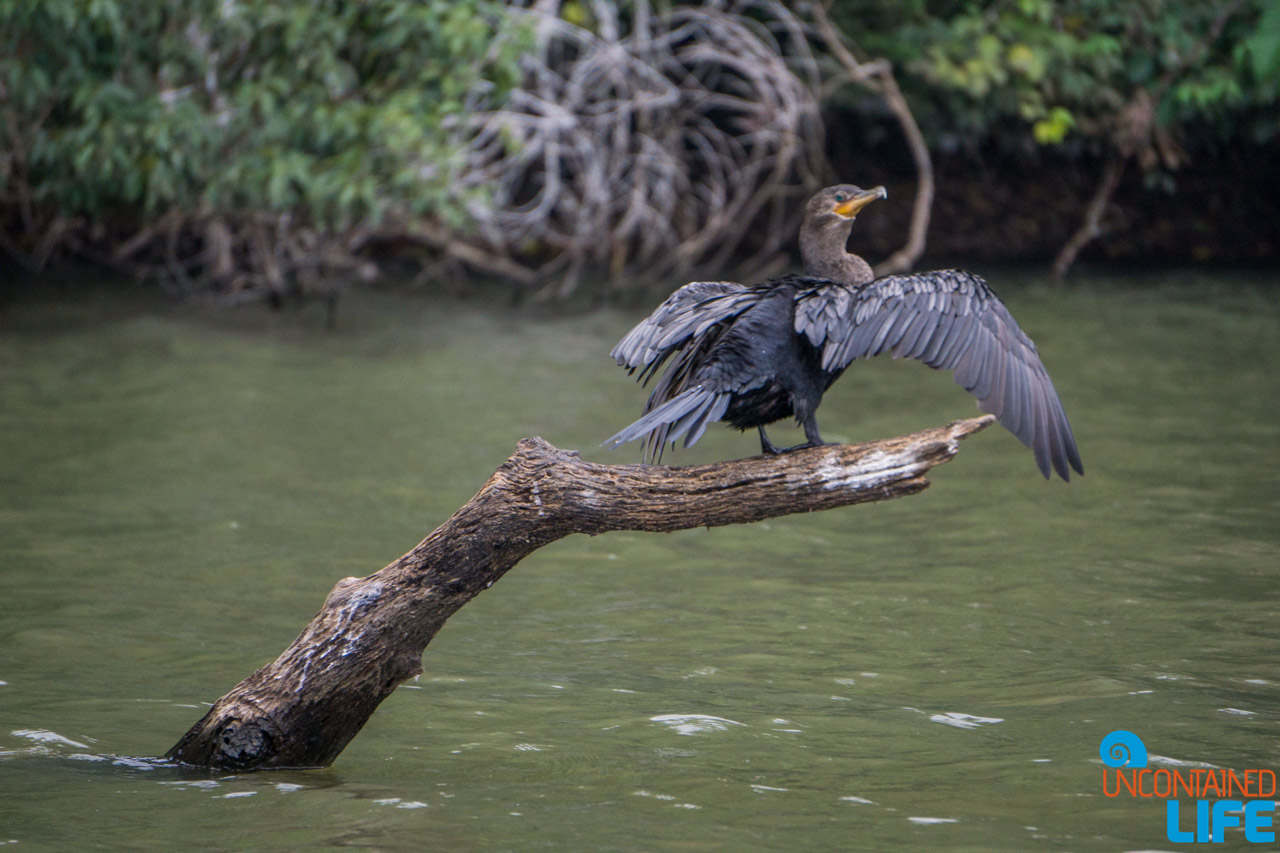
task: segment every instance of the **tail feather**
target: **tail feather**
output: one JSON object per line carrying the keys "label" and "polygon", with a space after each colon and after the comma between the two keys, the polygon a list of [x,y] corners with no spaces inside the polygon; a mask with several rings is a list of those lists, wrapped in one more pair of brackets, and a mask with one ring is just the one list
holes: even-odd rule
{"label": "tail feather", "polygon": [[651,441],[650,454],[655,460],[667,441],[674,442],[687,435],[684,446],[688,447],[699,439],[709,423],[721,419],[728,406],[730,394],[708,390],[699,385],[686,390],[647,413],[630,425],[605,441],[603,445],[613,448],[630,441],[655,437],[658,433],[662,433],[660,443]]}
{"label": "tail feather", "polygon": [[697,419],[692,422],[689,430],[685,437],[684,445],[686,448],[696,443],[703,434],[710,423],[720,420],[724,415],[730,401],[730,396],[726,394],[718,394],[710,406],[702,408]]}

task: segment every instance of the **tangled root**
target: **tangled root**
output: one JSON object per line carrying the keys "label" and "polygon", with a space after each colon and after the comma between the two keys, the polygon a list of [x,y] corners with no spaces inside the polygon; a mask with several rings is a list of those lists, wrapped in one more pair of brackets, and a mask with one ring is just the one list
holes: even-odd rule
{"label": "tangled root", "polygon": [[559,277],[552,290],[559,297],[574,291],[585,266],[607,268],[612,282],[676,275],[700,265],[719,266],[738,253],[760,261],[774,256],[793,232],[787,218],[820,181],[823,132],[817,97],[821,77],[802,22],[782,3],[771,0],[734,0],[656,11],[647,0],[631,3],[624,21],[615,2],[590,2],[591,27],[565,21],[559,1],[537,0],[522,10],[537,31],[537,49],[525,59],[525,85],[499,107],[477,109],[466,124],[465,157],[453,180],[460,191],[483,188],[488,198],[468,205],[477,230],[463,239],[501,264],[528,267],[539,281]]}

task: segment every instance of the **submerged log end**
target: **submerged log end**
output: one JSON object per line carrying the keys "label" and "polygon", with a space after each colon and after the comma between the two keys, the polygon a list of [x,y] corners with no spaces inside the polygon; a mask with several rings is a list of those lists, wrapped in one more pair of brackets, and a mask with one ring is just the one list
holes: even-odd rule
{"label": "submerged log end", "polygon": [[266,766],[278,751],[278,744],[284,740],[283,735],[267,716],[251,706],[227,701],[223,699],[163,756],[169,760],[196,767],[229,770],[249,770]]}
{"label": "submerged log end", "polygon": [[357,734],[382,700],[394,689],[394,684],[382,690],[352,679],[335,678],[295,691],[261,679],[257,672],[222,698],[163,756],[167,760],[194,767],[241,772],[260,769],[308,769],[328,766]]}

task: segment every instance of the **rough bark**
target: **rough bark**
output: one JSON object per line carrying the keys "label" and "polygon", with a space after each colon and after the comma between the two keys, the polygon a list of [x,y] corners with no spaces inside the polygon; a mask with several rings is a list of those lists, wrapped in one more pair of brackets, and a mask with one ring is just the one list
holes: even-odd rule
{"label": "rough bark", "polygon": [[223,697],[165,756],[185,764],[225,771],[328,766],[353,738],[379,705],[399,684],[421,672],[422,651],[449,616],[535,549],[573,533],[593,535],[613,530],[668,531],[741,523],[914,494],[927,487],[926,471],[956,455],[959,440],[995,421],[988,415],[905,436],[858,445],[832,445],[695,467],[593,464],[539,439],[526,439],[472,499],[410,552],[368,577],[339,580],[316,617],[276,661],[248,677]]}

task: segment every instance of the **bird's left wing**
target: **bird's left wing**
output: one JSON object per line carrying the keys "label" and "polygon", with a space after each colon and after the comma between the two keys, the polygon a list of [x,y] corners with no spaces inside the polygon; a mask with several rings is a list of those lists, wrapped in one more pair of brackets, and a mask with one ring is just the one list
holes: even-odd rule
{"label": "bird's left wing", "polygon": [[858,287],[825,282],[798,294],[794,328],[820,350],[823,369],[837,374],[853,360],[882,354],[917,359],[934,368],[954,370],[955,381],[978,398],[980,409],[995,414],[1002,424],[1034,451],[1038,466],[1047,477],[1051,468],[1068,480],[1070,467],[1083,473],[1080,456],[1061,403],[1033,342],[1024,334],[1002,302],[980,277],[957,269],[916,274],[886,276]]}

